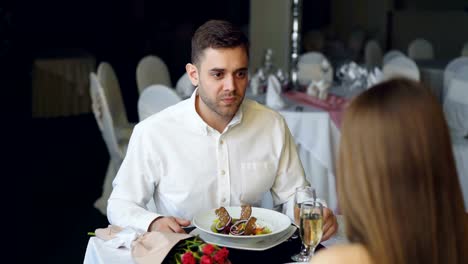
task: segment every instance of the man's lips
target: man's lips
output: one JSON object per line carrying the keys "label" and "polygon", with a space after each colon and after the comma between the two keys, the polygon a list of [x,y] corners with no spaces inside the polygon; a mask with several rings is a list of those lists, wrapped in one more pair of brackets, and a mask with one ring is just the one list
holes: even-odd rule
{"label": "man's lips", "polygon": [[228,103],[232,103],[236,101],[237,99],[237,97],[225,97],[221,99],[223,102]]}

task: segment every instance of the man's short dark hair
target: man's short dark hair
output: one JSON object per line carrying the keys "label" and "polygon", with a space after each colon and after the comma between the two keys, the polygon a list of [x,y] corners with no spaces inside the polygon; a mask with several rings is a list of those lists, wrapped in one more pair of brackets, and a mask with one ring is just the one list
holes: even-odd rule
{"label": "man's short dark hair", "polygon": [[219,48],[233,48],[243,46],[248,56],[249,54],[249,43],[248,39],[240,29],[229,22],[220,20],[210,20],[202,25],[196,30],[191,42],[192,48],[191,59],[193,64],[197,65],[200,61],[200,57],[203,55],[203,51],[208,48],[218,49]]}

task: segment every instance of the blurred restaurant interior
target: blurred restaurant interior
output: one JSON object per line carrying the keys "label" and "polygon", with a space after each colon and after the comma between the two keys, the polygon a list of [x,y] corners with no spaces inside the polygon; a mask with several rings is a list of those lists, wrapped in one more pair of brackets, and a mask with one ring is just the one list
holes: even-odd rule
{"label": "blurred restaurant interior", "polygon": [[[139,93],[136,72],[140,60],[147,55],[156,55],[167,65],[172,89],[185,72],[185,64],[190,61],[190,40],[195,29],[209,19],[222,19],[230,21],[242,28],[250,40],[250,74],[254,73],[263,65],[266,49],[272,49],[274,66],[286,72],[290,69],[292,0],[253,0],[199,1],[177,0],[172,1],[144,0],[76,0],[60,1],[56,0],[28,1],[20,0],[0,5],[1,32],[0,55],[12,74],[6,78],[11,78],[22,98],[20,114],[31,120],[30,137],[32,148],[34,175],[31,181],[33,212],[44,217],[38,218],[36,224],[51,234],[41,238],[39,263],[83,263],[88,239],[87,233],[108,224],[106,216],[92,205],[101,195],[109,162],[111,158],[92,110],[92,99],[89,93],[89,74],[96,71],[101,62],[109,62],[116,74],[128,122],[135,123],[139,122],[138,107]],[[365,44],[370,40],[376,40],[383,53],[393,50],[399,50],[406,54],[411,41],[420,38],[430,41],[433,48],[433,59],[442,62],[438,83],[442,83],[443,70],[450,60],[461,56],[464,44],[468,42],[468,2],[464,0],[302,0],[299,54],[319,51],[328,58],[335,69],[348,62],[365,63]],[[421,63],[421,79],[425,79]]]}

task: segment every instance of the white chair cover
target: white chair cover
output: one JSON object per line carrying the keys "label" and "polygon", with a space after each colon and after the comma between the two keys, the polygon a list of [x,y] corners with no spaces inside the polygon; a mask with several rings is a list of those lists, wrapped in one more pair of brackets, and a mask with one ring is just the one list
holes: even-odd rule
{"label": "white chair cover", "polygon": [[139,120],[142,121],[146,118],[153,114],[158,112],[168,107],[181,101],[181,98],[174,90],[163,85],[149,85],[140,95],[138,101],[138,108]]}
{"label": "white chair cover", "polygon": [[449,127],[452,140],[453,152],[461,185],[464,198],[465,207],[465,211],[468,212],[468,65],[465,65],[457,70],[449,83],[449,88],[443,105],[444,109],[444,113]]}
{"label": "white chair cover", "polygon": [[454,77],[456,72],[461,68],[465,66],[468,66],[468,57],[458,57],[460,58],[456,58],[449,62],[444,71],[443,81],[442,100],[443,103],[447,94],[448,88],[450,86],[450,82],[453,77]]}
{"label": "white chair cover", "polygon": [[176,91],[180,96],[181,98],[185,99],[190,97],[194,91],[195,90],[195,86],[193,86],[187,73],[184,73],[179,79],[176,84]]}
{"label": "white chair cover", "polygon": [[403,57],[399,56],[399,57],[394,58],[388,62],[383,66],[383,71],[384,79],[386,80],[397,77],[404,77],[418,81],[420,80],[420,73],[417,64],[411,59],[407,57]]}
{"label": "white chair cover", "polygon": [[[317,81],[324,80],[328,83],[331,84],[333,80],[333,68],[330,62],[322,53],[316,52],[308,52],[301,55],[298,60],[298,80],[300,85],[308,85],[312,81]],[[324,68],[323,65],[328,66]],[[323,70],[327,68],[326,72]]]}
{"label": "white chair cover", "polygon": [[128,138],[119,140],[116,135],[113,119],[110,110],[107,98],[103,88],[98,80],[97,76],[93,73],[90,73],[90,93],[92,101],[92,109],[95,116],[96,120],[109,154],[110,160],[103,184],[103,191],[101,197],[97,199],[94,205],[102,214],[106,215],[107,206],[107,202],[112,190],[112,182],[122,162],[125,155],[128,142]]}
{"label": "white chair cover", "polygon": [[466,42],[463,47],[461,52],[461,56],[468,57],[468,42]]}
{"label": "white chair cover", "polygon": [[383,58],[382,64],[384,65],[394,58],[399,57],[406,57],[406,55],[402,52],[398,50],[391,50],[386,53],[385,54]]}
{"label": "white chair cover", "polygon": [[117,76],[113,68],[109,63],[105,62],[101,62],[98,67],[97,76],[100,84],[104,91],[108,104],[109,110],[111,114],[115,129],[115,132],[118,139],[125,138],[129,138],[135,124],[130,123],[128,120],[125,107],[123,100],[119,83]]}
{"label": "white chair cover", "polygon": [[156,56],[152,55],[147,55],[140,60],[137,66],[136,72],[137,82],[137,86],[140,94],[144,89],[153,84],[160,84],[165,85],[172,88],[172,84],[170,79],[170,75],[167,67],[163,60]]}
{"label": "white chair cover", "polygon": [[370,68],[379,67],[383,66],[382,65],[383,56],[382,54],[382,50],[379,44],[376,40],[369,40],[366,44],[364,52],[364,58],[366,66]]}
{"label": "white chair cover", "polygon": [[467,65],[457,70],[454,76],[450,82],[448,92],[443,104],[445,116],[452,135],[455,137],[463,137],[468,136],[468,65]]}
{"label": "white chair cover", "polygon": [[408,56],[413,59],[416,60],[422,60],[433,59],[434,57],[433,45],[427,40],[425,39],[419,38],[412,41],[411,42],[408,47]]}

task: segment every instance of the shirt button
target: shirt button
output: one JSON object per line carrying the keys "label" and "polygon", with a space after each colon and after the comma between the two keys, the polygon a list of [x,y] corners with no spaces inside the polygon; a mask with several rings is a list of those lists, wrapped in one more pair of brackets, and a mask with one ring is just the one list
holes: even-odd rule
{"label": "shirt button", "polygon": [[226,202],[226,198],[222,198],[221,202],[222,200],[222,203],[224,203]]}
{"label": "shirt button", "polygon": [[221,170],[221,175],[225,175],[225,171],[223,170]]}
{"label": "shirt button", "polygon": [[220,141],[221,146],[224,142],[223,140],[220,140]]}

